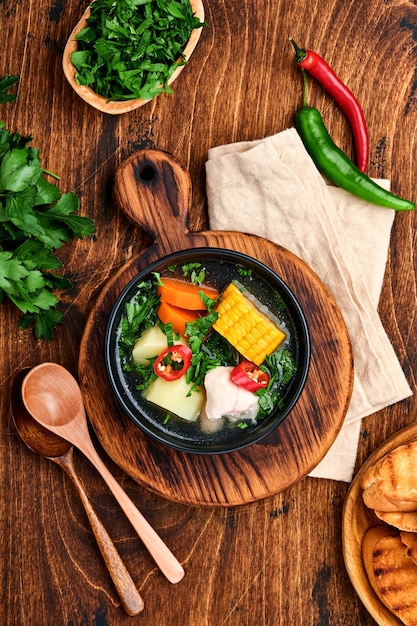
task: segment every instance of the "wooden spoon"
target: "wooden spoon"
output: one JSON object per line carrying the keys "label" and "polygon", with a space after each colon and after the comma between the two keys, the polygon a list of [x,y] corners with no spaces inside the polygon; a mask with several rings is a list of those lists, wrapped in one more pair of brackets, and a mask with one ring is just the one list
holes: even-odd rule
{"label": "wooden spoon", "polygon": [[70,442],[83,452],[100,473],[111,491],[162,572],[171,583],[177,583],[184,577],[184,571],[182,566],[133,503],[112,475],[96,452],[90,437],[81,391],[74,377],[63,367],[55,363],[45,362],[30,370],[24,379],[22,385],[22,398],[26,408],[37,422],[49,430]]}
{"label": "wooden spoon", "polygon": [[131,616],[136,615],[142,611],[144,607],[143,601],[134,583],[112,540],[94,510],[74,467],[73,458],[73,446],[63,439],[40,425],[28,412],[23,402],[21,392],[21,385],[30,368],[26,368],[17,374],[13,382],[11,394],[11,406],[13,420],[20,436],[30,450],[53,461],[63,469],[72,481],[81,499],[102,555],[126,613]]}
{"label": "wooden spoon", "polygon": [[[71,53],[77,50],[76,34],[83,28],[87,26],[87,19],[90,14],[90,4],[73,30],[64,49],[63,58],[63,71],[68,81],[76,93],[86,102],[97,109],[106,113],[115,115],[131,111],[144,105],[151,100],[136,99],[124,101],[114,101],[108,102],[108,100],[94,92],[90,87],[78,84],[75,78],[76,71],[74,66],[71,61]],[[192,31],[189,39],[183,51],[184,56],[188,62],[197,44],[201,34],[202,28],[197,28]],[[200,22],[204,22],[204,8],[201,0],[190,0],[190,2],[193,12],[200,20]],[[171,85],[178,76],[185,66],[180,64],[168,80],[168,85]]]}

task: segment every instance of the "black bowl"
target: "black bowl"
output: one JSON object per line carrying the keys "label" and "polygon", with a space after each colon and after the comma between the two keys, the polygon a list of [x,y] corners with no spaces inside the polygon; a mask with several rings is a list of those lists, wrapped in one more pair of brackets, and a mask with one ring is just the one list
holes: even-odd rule
{"label": "black bowl", "polygon": [[[180,251],[164,257],[143,269],[121,292],[111,312],[105,334],[105,363],[112,388],[124,412],[143,432],[169,447],[189,453],[204,454],[216,454],[234,451],[259,441],[279,425],[294,407],[304,387],[310,363],[310,340],[306,319],[294,294],[278,275],[262,263],[244,254],[226,249],[204,247]],[[154,273],[162,273],[173,266],[181,266],[198,261],[207,268],[209,277],[208,284],[214,285],[220,291],[238,274],[238,279],[265,305],[274,313],[277,292],[280,298],[280,312],[291,337],[291,349],[296,365],[296,371],[285,392],[283,406],[274,408],[267,416],[244,429],[231,425],[211,434],[202,431],[197,422],[190,422],[175,416],[166,423],[167,411],[145,400],[136,388],[137,380],[134,374],[123,369],[118,343],[119,329],[126,305],[137,292],[138,284],[152,277]]]}

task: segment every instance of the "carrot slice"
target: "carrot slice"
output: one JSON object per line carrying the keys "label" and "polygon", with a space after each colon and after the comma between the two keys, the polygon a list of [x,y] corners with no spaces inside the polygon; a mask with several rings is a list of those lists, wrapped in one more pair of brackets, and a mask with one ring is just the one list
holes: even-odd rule
{"label": "carrot slice", "polygon": [[186,322],[190,322],[194,321],[206,313],[205,311],[201,311],[189,310],[177,307],[174,306],[166,302],[160,302],[157,312],[159,319],[165,324],[172,323],[173,327],[173,330],[181,335],[185,335],[186,326]]}
{"label": "carrot slice", "polygon": [[162,278],[163,285],[158,286],[158,293],[161,297],[161,301],[177,307],[189,310],[200,310],[205,309],[204,305],[199,294],[202,292],[207,296],[214,300],[219,296],[218,292],[216,288],[205,286],[195,285],[191,283],[174,278],[166,278]]}

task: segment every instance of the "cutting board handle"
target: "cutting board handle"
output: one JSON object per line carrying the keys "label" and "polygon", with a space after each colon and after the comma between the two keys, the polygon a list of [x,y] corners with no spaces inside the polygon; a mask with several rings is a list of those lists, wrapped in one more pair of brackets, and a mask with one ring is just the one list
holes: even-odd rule
{"label": "cutting board handle", "polygon": [[192,193],[190,175],[173,155],[161,150],[145,149],[134,153],[124,161],[116,170],[114,184],[114,196],[118,205],[133,222],[137,224],[153,237],[155,241],[164,249],[172,249],[174,240],[180,246],[187,243],[188,223]]}

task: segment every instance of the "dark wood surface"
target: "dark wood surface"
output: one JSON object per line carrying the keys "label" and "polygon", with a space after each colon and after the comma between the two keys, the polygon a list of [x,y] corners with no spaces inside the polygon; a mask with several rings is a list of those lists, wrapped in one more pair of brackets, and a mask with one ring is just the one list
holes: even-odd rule
{"label": "dark wood surface", "polygon": [[[370,175],[391,178],[394,192],[416,200],[417,44],[417,6],[410,0],[347,2],[340,0],[309,2],[210,0],[205,1],[206,26],[191,60],[174,85],[174,95],[162,95],[144,107],[121,116],[107,116],[90,107],[72,92],[62,73],[62,55],[67,37],[88,3],[3,0],[1,4],[0,29],[3,53],[0,57],[0,75],[21,74],[17,103],[0,105],[0,117],[11,131],[33,135],[45,168],[61,175],[60,188],[79,193],[82,213],[95,219],[98,233],[91,239],[71,242],[58,253],[74,286],[61,296],[66,323],[57,329],[52,342],[36,341],[29,331],[18,331],[16,310],[6,302],[0,306],[1,412],[1,459],[0,556],[1,580],[0,623],[14,626],[155,624],[188,626],[375,625],[350,583],[342,558],[342,508],[349,484],[306,478],[278,495],[239,507],[209,508],[173,503],[140,486],[101,451],[109,467],[184,565],[187,577],[176,586],[164,581],[99,476],[84,458],[75,454],[76,466],[96,509],[120,551],[145,601],[145,611],[134,619],[124,613],[96,545],[84,511],[72,484],[58,466],[28,451],[10,422],[9,395],[13,377],[22,367],[48,360],[58,361],[76,375],[81,341],[87,318],[106,282],[150,241],[117,207],[111,195],[117,165],[139,148],[156,148],[172,152],[190,172],[193,190],[190,230],[207,229],[204,169],[208,149],[219,144],[261,138],[291,126],[294,112],[301,101],[302,80],[294,62],[289,37],[321,53],[361,100],[369,128],[371,145]],[[414,392],[417,358],[415,253],[417,215],[404,213],[395,219],[379,314]],[[356,468],[393,433],[416,419],[416,404],[413,397],[364,420]],[[311,83],[311,102],[321,110],[332,135],[343,149],[351,153],[351,136],[344,117],[319,86]]]}

